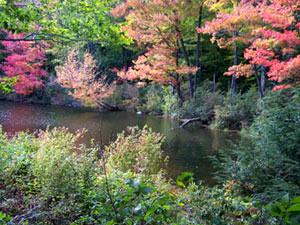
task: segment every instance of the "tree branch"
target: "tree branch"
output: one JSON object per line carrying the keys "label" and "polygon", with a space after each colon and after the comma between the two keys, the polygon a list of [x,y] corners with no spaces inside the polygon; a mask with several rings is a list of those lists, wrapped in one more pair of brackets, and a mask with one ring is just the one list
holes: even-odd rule
{"label": "tree branch", "polygon": [[[74,41],[78,41],[95,42],[93,43],[98,42],[88,39],[72,39],[72,38],[61,35],[56,34],[40,33],[32,33],[22,38],[16,38],[18,39],[0,37],[0,41],[48,41],[53,41],[57,42],[66,43]],[[58,38],[65,39],[67,40],[58,40],[54,38]],[[46,36],[44,37],[37,37],[39,36]]]}

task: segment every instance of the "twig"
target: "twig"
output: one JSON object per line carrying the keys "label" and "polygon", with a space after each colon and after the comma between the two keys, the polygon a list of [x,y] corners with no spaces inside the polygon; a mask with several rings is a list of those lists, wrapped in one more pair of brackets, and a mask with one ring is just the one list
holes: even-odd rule
{"label": "twig", "polygon": [[49,214],[51,213],[40,212],[42,213],[37,214],[33,214],[35,210],[39,209],[41,207],[37,206],[33,208],[28,212],[24,214],[15,216],[9,223],[10,224],[16,224],[16,221],[19,219],[21,219],[17,224],[21,224],[27,221],[24,220],[31,220],[38,217]]}

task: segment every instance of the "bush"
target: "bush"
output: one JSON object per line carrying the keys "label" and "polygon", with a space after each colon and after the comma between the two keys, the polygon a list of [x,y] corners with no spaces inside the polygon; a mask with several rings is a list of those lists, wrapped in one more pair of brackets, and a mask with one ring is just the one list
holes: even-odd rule
{"label": "bush", "polygon": [[194,98],[184,102],[181,110],[181,114],[180,117],[183,118],[189,118],[200,117],[202,122],[205,123],[211,122],[214,118],[215,114],[214,110],[215,106],[221,103],[221,96],[219,92],[214,92],[213,89],[213,83],[207,80],[202,83],[202,85],[198,87],[196,92]]}
{"label": "bush", "polygon": [[236,182],[241,192],[249,194],[255,199],[265,203],[278,200],[284,195],[288,193],[292,198],[300,194],[300,160],[299,156],[300,142],[300,128],[299,124],[300,112],[300,106],[299,89],[292,89],[283,91],[273,92],[264,98],[266,108],[262,108],[259,116],[255,119],[250,132],[251,137],[245,138],[233,151],[222,154],[221,159],[216,163],[221,169],[218,176],[220,181],[232,180]]}
{"label": "bush", "polygon": [[139,108],[142,112],[143,111],[149,112],[156,115],[161,115],[163,112],[163,105],[164,101],[163,100],[164,92],[161,86],[157,85],[151,85],[147,90],[147,92],[145,96],[145,103]]}
{"label": "bush", "polygon": [[271,215],[279,218],[280,223],[285,224],[290,224],[295,225],[299,224],[300,218],[300,196],[296,197],[292,199],[289,198],[288,194],[284,195],[281,200],[268,205],[267,208],[271,214]]}
{"label": "bush", "polygon": [[216,118],[215,122],[215,126],[220,129],[240,130],[242,128],[249,127],[253,121],[256,114],[257,108],[258,94],[256,90],[251,89],[246,93],[242,95],[241,94],[237,94],[232,97],[228,95],[224,98],[222,105],[215,107]]}
{"label": "bush", "polygon": [[202,185],[190,184],[185,190],[170,184],[159,168],[164,157],[160,147],[164,138],[162,135],[153,132],[146,127],[141,130],[136,127],[128,128],[128,133],[121,133],[115,142],[104,148],[102,158],[98,159],[97,155],[101,149],[91,148],[76,144],[83,132],[72,134],[65,128],[56,128],[52,130],[41,131],[33,135],[25,133],[20,133],[9,139],[6,134],[0,133],[0,163],[1,181],[6,181],[0,184],[0,222],[11,224],[136,224],[176,224],[180,225],[193,224],[272,224],[272,220],[266,218],[265,211],[256,207],[251,200],[236,194],[237,182],[229,181],[222,187],[208,188]]}
{"label": "bush", "polygon": [[178,216],[178,224],[205,224],[210,225],[241,224],[273,224],[269,218],[265,210],[256,205],[250,198],[241,196],[235,193],[230,184],[225,184],[222,188],[218,187],[211,187],[211,188],[201,185],[190,184],[184,194],[179,197],[181,206],[183,208]]}
{"label": "bush", "polygon": [[126,82],[123,83],[118,85],[117,84],[115,90],[112,95],[108,97],[105,101],[105,102],[114,107],[116,107],[122,110],[135,111],[138,106],[140,102],[140,97],[139,90],[137,87]]}
{"label": "bush", "polygon": [[164,137],[158,133],[152,132],[151,128],[147,128],[146,126],[141,130],[136,127],[129,127],[127,136],[124,131],[118,135],[117,140],[105,148],[104,152],[104,156],[108,169],[119,170],[125,172],[130,171],[135,173],[148,174],[146,175],[154,174],[158,173],[161,167],[161,164],[166,161],[161,150],[161,146],[164,140]]}
{"label": "bush", "polygon": [[266,144],[270,148],[279,150],[290,158],[294,159],[299,162],[300,160],[300,141],[300,90],[297,88],[290,88],[290,89],[279,91],[269,93],[264,99],[265,103],[265,108],[261,107],[259,116],[255,120],[254,124],[251,128],[253,135],[260,137],[265,141],[260,144]]}
{"label": "bush", "polygon": [[181,113],[181,109],[179,105],[179,101],[177,95],[170,95],[169,93],[165,93],[164,98],[164,105],[162,106],[164,115],[171,118],[179,118]]}
{"label": "bush", "polygon": [[38,150],[33,158],[31,170],[34,177],[34,182],[41,190],[43,196],[48,197],[67,197],[71,194],[76,192],[76,191],[81,185],[88,186],[91,182],[93,172],[93,166],[96,160],[95,149],[88,149],[84,146],[76,147],[76,143],[82,135],[84,131],[78,132],[74,135],[64,128],[55,128],[52,130],[40,131],[38,141]]}
{"label": "bush", "polygon": [[[29,170],[32,165],[32,158],[37,151],[38,147],[34,134],[28,134],[21,132],[10,138],[6,135],[8,134],[2,132],[2,127],[0,127],[0,188],[2,186],[9,191],[10,195],[4,197],[9,198],[14,197],[14,193],[21,192],[25,190],[31,189],[32,184],[30,172]],[[0,199],[3,200],[4,196],[0,194]]]}
{"label": "bush", "polygon": [[34,134],[29,134],[22,132],[17,134],[9,139],[6,134],[0,133],[0,173],[1,177],[0,188],[0,210],[10,215],[18,215],[25,222],[27,217],[32,218],[31,224],[36,221],[40,222],[50,218],[61,218],[63,214],[60,211],[71,212],[76,216],[76,205],[72,199],[75,195],[80,202],[81,191],[92,185],[97,168],[96,149],[87,149],[84,145],[78,146],[76,142],[82,133],[72,134],[63,128],[41,131]]}
{"label": "bush", "polygon": [[154,187],[154,183],[147,181],[150,177],[128,172],[123,172],[115,170],[112,173],[99,175],[97,179],[96,186],[92,189],[90,189],[89,193],[86,197],[86,200],[82,206],[83,210],[87,210],[87,213],[79,218],[74,224],[167,224],[172,224],[176,219],[170,214],[174,212],[174,196],[168,193],[165,188],[158,187]]}

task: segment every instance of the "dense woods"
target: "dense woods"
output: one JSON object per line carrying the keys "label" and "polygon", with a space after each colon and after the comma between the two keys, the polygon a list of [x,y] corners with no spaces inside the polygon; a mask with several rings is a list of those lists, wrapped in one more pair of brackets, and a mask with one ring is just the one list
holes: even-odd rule
{"label": "dense woods", "polygon": [[120,134],[116,141],[106,146],[77,146],[76,141],[83,133],[72,134],[64,128],[49,129],[32,134],[20,133],[10,137],[3,131],[0,135],[0,224],[19,224],[299,224],[300,204],[300,94],[299,90],[300,58],[300,0],[108,0],[104,1],[94,0],[0,0],[0,98],[4,100],[82,107],[103,111],[120,110],[158,115],[180,120],[184,126],[204,125],[212,129],[241,131],[241,141],[228,152],[221,152],[211,159],[218,169],[216,176],[220,184],[214,187],[207,187],[193,180],[192,174],[184,173],[175,181],[168,180],[158,165],[165,163],[161,148],[164,137],[148,128],[129,128],[128,132]]}

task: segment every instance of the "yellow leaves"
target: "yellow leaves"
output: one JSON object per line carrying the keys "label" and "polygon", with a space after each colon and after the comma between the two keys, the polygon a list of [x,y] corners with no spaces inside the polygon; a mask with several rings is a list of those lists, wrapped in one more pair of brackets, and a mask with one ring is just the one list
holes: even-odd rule
{"label": "yellow leaves", "polygon": [[225,187],[225,192],[228,194],[232,192],[238,185],[239,187],[239,183],[233,180],[229,180],[224,184],[223,185],[224,189]]}
{"label": "yellow leaves", "polygon": [[97,178],[97,182],[100,183],[101,183],[101,182],[103,179],[103,175],[98,175]]}
{"label": "yellow leaves", "polygon": [[242,64],[238,65],[232,66],[228,69],[228,72],[225,72],[224,75],[231,76],[235,76],[233,77],[239,78],[240,76],[244,76],[248,78],[249,77],[254,74],[253,68],[252,65],[248,64]]}
{"label": "yellow leaves", "polygon": [[208,6],[210,11],[219,12],[229,12],[233,10],[233,8],[236,8],[238,3],[237,0],[207,0],[206,2],[205,0],[205,5]]}

